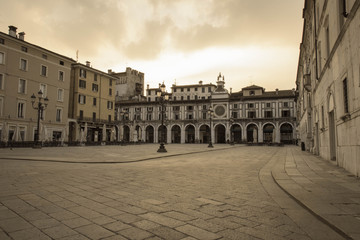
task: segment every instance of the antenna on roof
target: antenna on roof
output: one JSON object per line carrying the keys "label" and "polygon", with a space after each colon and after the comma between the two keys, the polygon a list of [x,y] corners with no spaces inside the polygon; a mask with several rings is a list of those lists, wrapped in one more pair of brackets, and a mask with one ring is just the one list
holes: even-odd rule
{"label": "antenna on roof", "polygon": [[79,50],[77,50],[76,53],[76,62],[78,62],[78,58]]}

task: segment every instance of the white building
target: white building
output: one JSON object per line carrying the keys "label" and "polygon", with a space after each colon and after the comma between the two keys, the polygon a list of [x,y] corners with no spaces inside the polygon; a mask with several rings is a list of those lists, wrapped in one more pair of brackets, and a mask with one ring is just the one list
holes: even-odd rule
{"label": "white building", "polygon": [[341,0],[337,1],[317,0],[305,0],[304,13],[304,29],[300,52],[297,78],[296,82],[299,95],[297,101],[298,109],[297,114],[299,135],[303,149],[309,151],[335,163],[359,177],[360,171],[360,120],[359,116],[360,112],[360,34],[360,16],[359,12],[360,0]]}
{"label": "white building", "polygon": [[[255,85],[244,88],[240,92],[230,93],[224,88],[225,81],[223,76],[219,75],[217,81],[217,85],[200,83],[195,85],[172,86],[172,92],[167,94],[170,100],[166,102],[165,125],[165,143],[209,143],[211,129],[212,143],[224,143],[233,141],[237,143],[292,143],[296,140],[295,121],[295,90],[279,90],[266,92],[263,88]],[[116,102],[116,114],[118,121],[119,139],[126,141],[161,142],[161,107],[156,93],[160,91],[160,88],[147,88],[146,100],[129,100]],[[210,108],[213,112],[210,126]]]}

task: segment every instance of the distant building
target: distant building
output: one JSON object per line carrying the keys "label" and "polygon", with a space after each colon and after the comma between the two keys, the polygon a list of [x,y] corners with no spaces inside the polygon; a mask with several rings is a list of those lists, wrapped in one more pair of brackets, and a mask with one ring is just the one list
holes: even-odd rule
{"label": "distant building", "polygon": [[303,13],[304,23],[302,42],[300,46],[300,52],[298,70],[296,82],[298,94],[297,103],[297,115],[299,136],[302,148],[335,163],[356,175],[360,175],[360,90],[360,43],[359,39],[360,33],[360,16],[359,12],[360,0],[341,0],[337,1],[315,0],[306,0]]}
{"label": "distant building", "polygon": [[116,140],[114,118],[115,98],[115,84],[118,80],[118,78],[114,76],[95,69],[90,66],[90,62],[88,62],[84,65],[79,63],[72,64],[71,77],[69,115],[69,141],[72,142],[74,141],[83,143],[88,142],[99,142],[112,141]]}
{"label": "distant building", "polygon": [[47,107],[41,114],[39,137],[39,141],[67,141],[68,112],[70,85],[70,80],[71,64],[76,62],[69,58],[38,46],[25,41],[25,32],[17,33],[17,28],[13,26],[9,26],[9,35],[0,31],[0,134],[2,142],[17,141],[15,142],[33,141],[38,131],[37,126],[38,111],[32,108],[32,95],[38,96],[39,89],[42,91],[42,97],[48,97]]}
{"label": "distant building", "polygon": [[[279,90],[267,92],[261,87],[255,85],[244,88],[239,92],[232,93],[225,89],[225,78],[220,74],[217,79],[217,85],[201,83],[190,85],[172,85],[172,92],[168,93],[170,100],[166,103],[165,132],[165,143],[208,143],[210,139],[210,129],[213,143],[225,143],[233,141],[237,143],[292,143],[296,140],[295,122],[296,124],[295,113],[296,108],[295,101],[295,90]],[[147,88],[146,100],[124,100],[116,102],[116,112],[119,129],[119,139],[127,141],[160,142],[161,130],[161,112],[157,94],[160,90],[160,88]],[[210,128],[210,108],[213,112],[212,128]]]}
{"label": "distant building", "polygon": [[111,70],[108,70],[108,74],[109,74],[119,79],[115,82],[115,95],[119,100],[122,99],[136,98],[140,98],[144,96],[144,73],[138,71],[130,68],[131,67],[127,67],[125,72],[116,73]]}

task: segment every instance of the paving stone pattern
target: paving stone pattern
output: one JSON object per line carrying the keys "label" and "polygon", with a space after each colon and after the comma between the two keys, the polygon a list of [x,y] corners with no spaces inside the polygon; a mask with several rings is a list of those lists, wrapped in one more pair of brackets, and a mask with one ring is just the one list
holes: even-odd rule
{"label": "paving stone pattern", "polygon": [[[286,195],[286,201],[293,201],[293,205],[282,206],[271,195],[281,196],[273,192],[281,191],[271,177],[271,169],[264,168],[274,156],[287,156],[287,148],[271,147],[224,147],[214,146],[219,150],[206,152],[204,147],[197,152],[186,145],[179,145],[173,152],[176,156],[138,162],[105,164],[92,164],[80,162],[112,162],[116,159],[120,162],[125,162],[129,159],[147,158],[147,151],[156,151],[155,145],[143,145],[135,147],[105,147],[108,158],[102,160],[100,154],[101,148],[83,147],[84,156],[80,156],[71,148],[61,148],[41,149],[41,155],[36,156],[32,149],[15,149],[15,154],[4,149],[0,161],[0,239],[192,239],[316,239],[306,229],[307,224],[296,220],[304,209]],[[324,226],[318,236],[337,234]],[[57,160],[72,161],[81,163],[67,163],[42,160],[54,159],[54,153]],[[42,161],[15,160],[26,156],[27,150],[32,159]],[[323,226],[313,215],[309,224]],[[352,206],[341,206],[350,211]],[[188,155],[181,155],[188,151],[194,152]],[[60,159],[63,151],[65,159]]]}

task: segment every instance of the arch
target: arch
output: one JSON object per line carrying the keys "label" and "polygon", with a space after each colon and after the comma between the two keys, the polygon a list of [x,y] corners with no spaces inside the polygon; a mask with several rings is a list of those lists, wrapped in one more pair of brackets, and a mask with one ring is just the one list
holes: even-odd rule
{"label": "arch", "polygon": [[124,125],[123,128],[123,139],[121,139],[125,142],[129,142],[130,140],[130,127],[126,125]]}
{"label": "arch", "polygon": [[275,142],[275,127],[273,123],[265,123],[263,127],[263,141],[266,143],[270,143]]}
{"label": "arch", "polygon": [[185,128],[185,142],[188,143],[195,143],[195,126],[191,124],[188,124]]}
{"label": "arch", "polygon": [[146,135],[145,140],[148,143],[154,143],[154,127],[152,125],[148,125],[145,130]]}
{"label": "arch", "polygon": [[258,142],[258,126],[254,123],[249,123],[248,125],[247,123],[246,131],[247,135],[246,140],[247,138],[247,142],[251,142],[255,143]]}
{"label": "arch", "polygon": [[226,143],[226,129],[224,125],[222,124],[217,124],[215,127],[215,142],[218,143]]}
{"label": "arch", "polygon": [[231,135],[231,141],[232,141],[236,143],[241,143],[242,141],[242,128],[240,124],[233,124],[230,129]]}
{"label": "arch", "polygon": [[171,129],[171,143],[181,143],[181,129],[179,125],[173,125]]}
{"label": "arch", "polygon": [[280,127],[280,141],[281,143],[285,143],[289,144],[293,143],[293,127],[291,123],[285,122],[286,123],[282,123]]}
{"label": "arch", "polygon": [[209,143],[210,137],[210,129],[209,125],[205,124],[204,124],[200,126],[199,131],[199,137],[200,143]]}
{"label": "arch", "polygon": [[158,142],[160,143],[162,142],[167,143],[167,127],[164,125],[160,125],[158,128]]}

